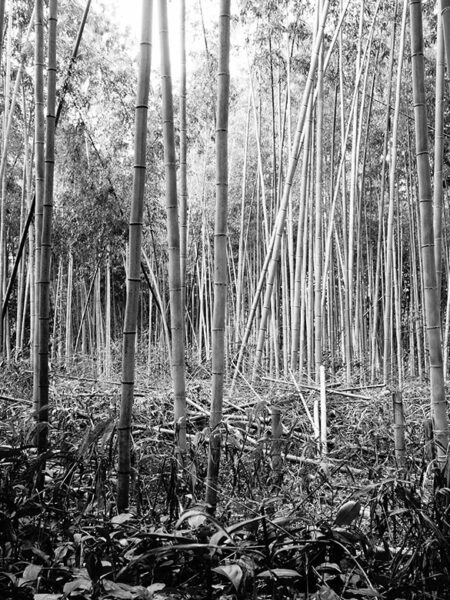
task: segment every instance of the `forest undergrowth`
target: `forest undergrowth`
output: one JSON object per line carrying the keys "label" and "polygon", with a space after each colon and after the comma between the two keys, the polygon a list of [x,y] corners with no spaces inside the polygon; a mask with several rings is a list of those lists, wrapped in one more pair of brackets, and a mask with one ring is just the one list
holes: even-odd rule
{"label": "forest undergrowth", "polygon": [[[318,600],[381,598],[391,600],[450,597],[450,488],[439,477],[429,448],[424,445],[424,421],[430,416],[428,387],[411,380],[402,388],[406,421],[406,466],[400,469],[395,461],[392,427],[392,392],[383,386],[366,387],[338,385],[327,393],[328,455],[321,455],[303,404],[312,412],[316,391],[306,389],[299,392],[290,381],[263,381],[254,388],[242,382],[224,408],[223,443],[218,512],[213,518],[203,505],[207,460],[210,381],[206,367],[191,372],[187,392],[189,413],[187,453],[181,466],[174,453],[170,381],[154,373],[152,380],[142,371],[136,386],[133,435],[133,503],[128,513],[116,514],[117,421],[120,396],[119,377],[96,381],[90,369],[52,372],[52,419],[43,492],[36,489],[38,458],[33,443],[36,428],[32,417],[32,374],[21,364],[5,367],[0,396],[0,599],[5,600],[116,599],[201,599],[287,598]],[[271,406],[279,406],[282,416],[281,460],[275,464],[270,425]]]}

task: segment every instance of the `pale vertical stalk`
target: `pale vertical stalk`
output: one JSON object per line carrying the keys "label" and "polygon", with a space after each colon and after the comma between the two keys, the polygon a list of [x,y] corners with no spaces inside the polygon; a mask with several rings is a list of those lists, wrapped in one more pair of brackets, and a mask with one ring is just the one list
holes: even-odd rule
{"label": "pale vertical stalk", "polygon": [[[20,332],[22,328],[22,318],[24,310],[25,274],[25,258],[22,258],[19,268],[17,291],[16,324],[15,355],[16,361],[21,351],[20,340]],[[21,207],[20,212],[20,235],[23,236],[25,213],[26,215],[28,188],[29,153],[28,138],[28,132],[26,122],[25,102],[23,102],[24,130],[24,158],[22,182]]]}
{"label": "pale vertical stalk", "polygon": [[[341,31],[339,34],[339,81],[340,103],[341,141],[341,158],[340,167],[342,171],[342,175],[339,173],[336,180],[341,180],[341,224],[343,235],[343,239],[347,241],[347,206],[348,200],[347,183],[346,162],[345,158],[347,154],[346,150],[348,133],[353,120],[351,116],[345,117],[345,100],[344,67],[343,36]],[[341,305],[341,318],[343,322],[342,330],[342,353],[343,359],[347,372],[347,378],[349,381],[351,374],[351,326],[349,320],[350,311],[348,305],[349,296],[348,289],[348,258],[347,254],[348,248],[348,244],[344,243],[342,251],[343,255],[343,261],[346,266],[343,270],[342,280],[343,284],[340,290],[340,294],[343,301]],[[355,83],[351,109],[349,110],[353,110],[357,103],[359,84],[359,78]],[[332,215],[333,215],[335,203],[333,202],[329,219],[329,229],[327,239],[331,241],[332,231],[335,229],[331,225],[333,221]],[[325,262],[327,262],[328,253],[326,249]],[[344,131],[346,132],[345,140],[342,134]],[[340,0],[340,6],[342,11],[342,0]],[[325,274],[327,270],[325,264],[324,269]]]}
{"label": "pale vertical stalk", "polygon": [[[30,325],[29,329],[30,333],[29,342],[31,353],[32,365],[34,360],[33,354],[35,337],[37,328],[35,324],[36,314],[35,300],[36,296],[35,273],[35,228],[31,227],[29,228],[28,243],[28,251],[29,261],[28,268],[29,290],[29,307],[30,315],[29,313]],[[29,196],[28,208],[30,216],[32,212],[32,198]]]}
{"label": "pale vertical stalk", "polygon": [[[307,244],[307,288],[306,305],[307,309],[306,320],[306,339],[307,377],[309,381],[313,378],[314,360],[314,302],[315,298],[314,291],[314,203],[314,194],[312,190],[315,182],[314,177],[314,165],[311,165],[312,174],[311,177],[311,192],[309,198],[309,218],[310,226],[306,232]],[[312,140],[312,146],[315,147],[315,140]]]}
{"label": "pale vertical stalk", "polygon": [[2,48],[3,44],[3,40],[4,22],[4,18],[5,6],[6,0],[0,0],[0,62],[1,60]]}
{"label": "pale vertical stalk", "polygon": [[[328,283],[328,336],[330,363],[330,373],[333,377],[335,373],[336,341],[337,337],[336,332],[337,328],[336,307],[336,292],[335,271],[333,267],[330,271],[327,279]],[[333,264],[333,257],[330,258]]]}
{"label": "pale vertical stalk", "polygon": [[272,472],[271,479],[274,486],[278,487],[281,485],[283,473],[283,465],[281,453],[281,449],[283,428],[281,422],[281,416],[282,412],[280,407],[276,406],[272,406],[271,411],[271,431],[272,435],[271,454]]}
{"label": "pale vertical stalk", "polygon": [[[356,225],[355,221],[357,212],[358,194],[357,174],[359,149],[358,144],[359,118],[358,104],[360,92],[358,91],[356,98],[356,106],[353,112],[352,133],[352,141],[350,171],[349,194],[349,204],[347,234],[348,238],[347,241],[348,247],[346,256],[347,260],[345,275],[345,284],[344,288],[347,295],[346,304],[347,334],[350,347],[347,350],[346,362],[347,372],[347,380],[350,381],[351,375],[351,364],[354,353],[353,335],[354,323],[354,251]],[[361,67],[364,15],[364,3],[360,2],[360,8],[359,27],[357,39],[357,51],[355,69],[356,74],[360,71]],[[365,99],[361,98],[361,104]]]}
{"label": "pale vertical stalk", "polygon": [[[360,104],[360,111],[357,144],[357,161],[363,145],[362,159],[357,169],[361,174],[356,182],[357,203],[356,218],[356,250],[355,291],[354,342],[357,349],[356,354],[357,361],[361,361],[366,354],[365,343],[366,321],[363,316],[364,308],[364,300],[367,296],[365,285],[365,280],[362,275],[362,255],[363,245],[361,239],[361,234],[365,212],[365,177],[369,144],[369,133],[371,126],[372,109],[379,54],[379,46],[376,52],[371,88],[367,92],[370,68],[372,64],[372,60],[367,60],[362,88],[362,100]],[[366,124],[363,143],[363,121],[366,112]],[[373,19],[373,23],[377,21],[376,16],[380,6],[379,1]],[[367,109],[366,108],[366,98],[369,97]],[[372,263],[368,262],[367,267]],[[369,51],[372,43],[371,39]]]}
{"label": "pale vertical stalk", "polygon": [[327,409],[326,388],[325,369],[323,365],[320,365],[319,370],[320,397],[320,431],[321,453],[324,456],[326,456],[328,452],[327,443]]}
{"label": "pale vertical stalk", "polygon": [[53,299],[53,315],[52,330],[50,335],[51,345],[49,355],[49,360],[51,364],[55,363],[59,341],[57,337],[58,333],[59,310],[61,302],[61,289],[62,281],[61,283],[62,273],[62,258],[61,255],[58,261],[58,266],[56,278],[56,282],[53,283],[53,289],[51,292]]}
{"label": "pale vertical stalk", "polygon": [[[21,323],[21,329],[16,333],[19,337],[19,347],[22,351],[24,344],[25,330],[25,326],[27,315],[27,306],[30,306],[30,315],[31,317],[31,302],[29,302],[30,294],[32,287],[31,281],[32,279],[32,260],[28,260],[25,288],[24,294],[23,313]],[[30,323],[31,325],[31,318]]]}
{"label": "pale vertical stalk", "polygon": [[395,454],[397,465],[400,468],[405,467],[406,461],[405,429],[405,421],[403,404],[401,391],[397,391],[392,394],[393,406],[393,420],[394,440]]}
{"label": "pale vertical stalk", "polygon": [[438,297],[440,306],[441,298],[442,266],[442,217],[443,189],[443,175],[442,171],[443,163],[444,131],[444,87],[445,69],[444,40],[441,11],[438,11],[437,30],[436,67],[435,117],[434,129],[435,133],[434,148],[434,186],[433,209],[433,222],[435,246],[435,257]]}
{"label": "pale vertical stalk", "polygon": [[314,287],[314,353],[315,375],[316,381],[319,381],[320,368],[322,364],[323,345],[322,328],[323,313],[321,300],[322,296],[322,204],[323,184],[322,180],[323,162],[322,158],[323,150],[323,44],[320,49],[319,60],[317,71],[317,90],[316,113],[316,135],[315,142],[316,154],[315,187],[315,213],[314,236],[314,267],[313,271]]}
{"label": "pale vertical stalk", "polygon": [[289,241],[286,235],[285,244],[287,247],[287,252],[281,252],[281,261],[282,279],[283,283],[281,287],[282,303],[281,302],[282,310],[282,325],[283,337],[282,341],[283,345],[283,372],[286,376],[289,371],[289,348],[290,326],[289,319],[290,315],[289,304],[289,289],[288,284],[289,280],[288,275],[288,260],[290,257]]}
{"label": "pale vertical stalk", "polygon": [[[276,263],[273,253],[274,248],[279,244],[279,233],[283,228],[283,224],[290,195],[289,191],[292,183],[290,177],[296,169],[300,154],[301,144],[303,137],[301,120],[304,124],[304,119],[312,84],[313,76],[317,62],[317,47],[313,47],[310,70],[303,95],[303,102],[299,114],[299,118],[297,122],[297,133],[300,129],[300,134],[295,136],[293,146],[289,158],[287,177],[284,183],[283,193],[274,229],[268,247],[263,265],[259,271],[259,278],[253,298],[237,359],[230,394],[233,394],[234,386],[243,358],[247,343],[251,335],[253,322],[257,314],[260,297],[270,262]],[[324,62],[324,73],[327,67],[344,19],[350,0],[347,0],[341,12],[339,21],[337,25]],[[328,2],[326,0],[318,31],[323,31],[323,22],[326,18],[328,11]],[[257,325],[259,329],[262,323],[264,331],[267,324],[267,317],[263,311]],[[273,288],[273,281],[268,285]],[[259,252],[258,246],[255,251]]]}
{"label": "pale vertical stalk", "polygon": [[325,0],[315,40],[312,51],[310,67],[302,99],[291,156],[287,170],[282,197],[274,226],[273,239],[273,248],[270,254],[270,261],[267,272],[266,286],[256,349],[253,368],[253,379],[256,376],[261,359],[267,328],[267,321],[269,316],[275,277],[278,267],[278,262],[281,243],[287,211],[287,207],[293,180],[299,159],[302,136],[307,110],[315,73],[316,72],[326,19],[328,14],[329,1]]}
{"label": "pale vertical stalk", "polygon": [[[330,367],[331,375],[334,375],[335,351],[335,317],[333,309],[335,292],[334,269],[332,266],[324,282],[324,295],[326,289],[328,300],[327,314],[328,322],[328,345],[330,360]],[[334,96],[331,141],[330,164],[329,168],[330,178],[330,188],[329,195],[331,200],[334,196],[334,190],[337,185],[334,178],[335,170],[335,156],[336,134],[338,99],[338,83],[336,83]],[[330,262],[333,266],[333,258],[330,256]],[[330,255],[333,252],[330,247]],[[325,311],[325,302],[324,309]]]}
{"label": "pale vertical stalk", "polygon": [[95,322],[96,344],[96,354],[97,378],[101,377],[103,370],[104,344],[104,333],[103,320],[101,296],[101,272],[99,269],[95,278],[94,291],[94,308]]}
{"label": "pale vertical stalk", "polygon": [[317,449],[317,453],[320,454],[321,447],[321,442],[320,433],[321,435],[320,426],[320,397],[316,394],[314,398],[313,407],[313,421],[314,419],[313,432]]}
{"label": "pale vertical stalk", "polygon": [[153,328],[152,324],[153,316],[153,296],[149,291],[148,314],[148,333],[147,356],[147,376],[150,376],[152,371],[152,361],[153,351],[152,342]]}
{"label": "pale vertical stalk", "polygon": [[177,195],[175,141],[172,90],[167,13],[167,0],[159,0],[162,96],[163,127],[166,199],[168,250],[169,254],[169,288],[172,343],[172,362],[171,366],[174,391],[174,413],[176,440],[178,450],[180,454],[179,458],[182,462],[186,447],[186,415],[184,313],[182,302],[182,295],[180,265],[180,238]]}
{"label": "pale vertical stalk", "polygon": [[[97,275],[100,264],[100,259],[98,259],[90,284],[88,292],[85,295],[84,305],[79,324],[74,346],[72,351],[72,344],[70,344],[70,354],[74,353],[76,354],[80,338],[82,331],[82,327],[86,319],[90,317],[88,310],[89,306],[89,301],[94,291],[95,283],[97,280]],[[67,284],[68,292],[66,303],[66,341],[67,339],[67,330],[69,329],[71,338],[72,340],[72,317],[70,314],[70,329],[68,325],[68,316],[69,318],[67,307],[69,303],[69,294],[73,293],[69,290],[69,284]],[[69,250],[68,279],[73,280],[73,256],[71,252]],[[70,298],[70,307],[72,303],[72,298]],[[83,280],[83,288],[85,288],[85,284]],[[70,286],[70,290],[72,289],[72,283]],[[89,327],[92,325],[89,322]],[[91,349],[93,346],[91,343]],[[85,355],[85,352],[81,353]],[[71,259],[72,261],[72,267],[71,264]],[[67,346],[65,350],[67,351]]]}
{"label": "pale vertical stalk", "polygon": [[244,305],[243,300],[244,266],[244,237],[245,215],[246,186],[247,182],[247,159],[249,140],[249,129],[251,96],[249,95],[247,117],[245,135],[245,140],[243,162],[241,197],[240,230],[239,238],[238,253],[237,283],[236,288],[236,333],[234,339],[237,341],[240,335],[242,315]]}
{"label": "pale vertical stalk", "polygon": [[106,305],[105,310],[105,377],[110,379],[111,373],[111,365],[112,361],[111,350],[111,304],[112,300],[111,293],[111,266],[110,249],[108,244],[106,259],[106,268],[105,281],[106,285],[105,296],[105,301]]}
{"label": "pale vertical stalk", "polygon": [[[448,293],[447,298],[445,316],[445,324],[443,338],[443,365],[444,379],[447,380],[448,370],[448,350],[449,342],[450,320],[450,293]],[[450,281],[450,268],[447,272],[447,281]]]}
{"label": "pale vertical stalk", "polygon": [[392,327],[392,273],[394,233],[394,210],[397,176],[397,146],[401,92],[403,60],[405,41],[406,21],[408,0],[404,0],[401,29],[397,69],[397,77],[395,95],[395,103],[392,128],[392,137],[390,151],[389,192],[389,197],[386,242],[385,259],[385,301],[383,325],[384,334],[383,371],[384,380],[388,385],[391,381],[393,376],[392,369],[392,354],[393,350]]}
{"label": "pale vertical stalk", "polygon": [[[2,306],[2,314],[0,320],[0,358],[4,352],[5,330],[4,325],[7,320],[3,315],[5,268],[5,210],[6,182],[5,169],[3,167],[0,178],[0,302]],[[7,38],[7,52],[6,69],[4,87],[4,95],[3,134],[1,142],[2,150],[1,163],[6,166],[7,148],[7,116],[9,112],[10,94],[11,65],[12,25],[12,11],[9,11]]]}
{"label": "pale vertical stalk", "polygon": [[73,281],[73,253],[69,249],[67,272],[66,301],[65,328],[65,360],[66,368],[70,366],[72,351],[72,319]]}
{"label": "pale vertical stalk", "polygon": [[43,427],[38,430],[37,443],[38,451],[42,452],[47,448],[48,440],[48,424],[50,416],[49,405],[49,345],[50,341],[49,330],[50,296],[52,216],[53,202],[54,165],[55,122],[56,102],[56,46],[57,24],[57,0],[49,0],[49,28],[47,86],[47,111],[45,145],[44,193],[43,198],[40,274],[38,283],[39,299],[39,354],[38,361],[39,383],[38,420]]}
{"label": "pale vertical stalk", "polygon": [[[341,114],[341,126],[343,126],[341,137],[341,156],[336,175],[334,175],[336,184],[334,188],[334,194],[330,208],[328,212],[328,227],[325,246],[324,257],[324,265],[322,271],[322,290],[325,290],[325,286],[330,260],[331,244],[333,236],[336,232],[335,219],[334,217],[339,194],[341,190],[343,208],[342,215],[342,231],[343,239],[348,241],[347,230],[345,204],[346,195],[345,178],[345,161],[347,153],[346,149],[350,131],[350,127],[353,121],[353,113],[356,107],[360,80],[363,72],[362,66],[357,74],[352,99],[346,120],[342,112]],[[343,323],[343,332],[344,357],[347,363],[350,356],[350,351],[348,347],[349,340],[348,317],[349,313],[346,309],[347,304],[348,294],[344,294]],[[346,277],[348,244],[344,243],[342,249],[342,278],[345,283]],[[364,57],[367,55],[371,45],[373,30],[373,25],[364,53]],[[324,304],[326,294],[322,293],[322,307]],[[341,188],[337,185],[341,180]],[[343,99],[341,96],[341,104]]]}
{"label": "pale vertical stalk", "polygon": [[[149,258],[144,248],[142,248],[142,253],[149,272],[149,279],[152,287],[151,288],[152,292],[151,296],[155,298],[158,307],[161,315],[162,331],[164,339],[166,353],[169,359],[169,363],[171,363],[171,343],[169,327],[167,323],[166,312],[164,308],[164,303],[160,293],[156,275]],[[149,344],[150,342],[150,334],[149,336]],[[150,327],[150,321],[149,323],[149,329]]]}
{"label": "pale vertical stalk", "polygon": [[311,212],[308,208],[309,204],[308,200],[311,198],[311,187],[313,179],[312,174],[313,139],[312,138],[312,126],[311,129],[311,134],[309,142],[309,153],[305,158],[307,161],[305,205],[305,215],[303,221],[303,229],[301,233],[302,246],[300,280],[300,310],[298,360],[301,373],[308,361],[308,350],[307,345],[309,324],[308,315],[308,280],[307,276],[309,259],[308,245],[309,241],[308,231],[311,226],[310,220],[311,216]]}
{"label": "pale vertical stalk", "polygon": [[[6,169],[7,157],[6,151],[13,120],[15,110],[22,81],[26,51],[22,52],[13,87],[12,92],[10,91],[11,75],[11,68],[10,59],[11,51],[9,48],[8,53],[8,58],[6,70],[6,79],[5,102],[4,118],[3,137],[2,144],[3,150],[0,163],[0,177],[2,180]],[[26,32],[23,48],[27,47],[34,21],[35,10],[34,9]],[[12,28],[12,12],[10,10],[8,28],[8,48],[11,44],[10,36]]]}
{"label": "pale vertical stalk", "polygon": [[443,33],[445,44],[445,52],[447,68],[448,73],[450,70],[450,0],[440,0],[441,24],[442,22]]}
{"label": "pale vertical stalk", "polygon": [[423,46],[422,11],[421,0],[410,0],[411,47],[413,82],[413,96],[415,119],[416,152],[419,198],[422,265],[422,274],[424,290],[426,331],[428,342],[431,391],[431,400],[434,422],[438,461],[441,468],[446,467],[449,433],[443,371],[440,320],[440,311],[436,278],[436,272],[434,256],[433,221],[431,178],[428,149],[428,139]]}
{"label": "pale vertical stalk", "polygon": [[[25,52],[21,53],[19,67],[16,74],[14,86],[11,92],[11,60],[12,10],[10,10],[8,21],[7,54],[4,102],[2,148],[0,166],[0,182],[1,187],[0,206],[0,306],[2,306],[2,314],[0,320],[0,353],[3,349],[3,326],[8,324],[8,320],[4,321],[9,296],[13,279],[11,275],[10,285],[5,295],[6,279],[8,268],[7,266],[5,216],[6,183],[6,173],[8,150],[8,143],[22,79],[25,59]],[[34,10],[33,12],[26,33],[23,48],[26,48],[32,30],[34,19]],[[9,329],[7,326],[4,333],[9,336]],[[14,277],[17,272],[17,267],[15,264],[14,271]],[[9,353],[9,344],[7,344],[6,348]]]}
{"label": "pale vertical stalk", "polygon": [[123,512],[129,505],[129,498],[131,467],[130,447],[131,441],[131,423],[134,392],[136,331],[140,280],[140,265],[142,238],[142,225],[144,201],[146,161],[147,120],[152,48],[152,0],[142,0],[142,13],[138,84],[135,113],[135,129],[133,199],[131,209],[129,227],[128,272],[127,293],[123,333],[122,378],[122,392],[118,433],[119,437],[118,480],[118,489],[117,504],[119,512]]}
{"label": "pale vertical stalk", "polygon": [[258,169],[258,175],[259,179],[261,203],[263,215],[263,221],[266,245],[268,243],[270,235],[269,234],[269,217],[267,213],[267,207],[263,165],[262,158],[260,128],[261,128],[260,119],[258,120],[257,108],[256,105],[253,81],[252,71],[250,66],[247,51],[247,64],[249,72],[250,90],[250,96],[253,115],[254,119],[255,137],[257,151]]}
{"label": "pale vertical stalk", "polygon": [[408,208],[409,210],[409,218],[410,247],[411,249],[410,254],[412,281],[412,313],[416,346],[416,359],[417,373],[420,380],[423,378],[423,339],[421,332],[420,286],[418,274],[420,269],[420,261],[418,257],[419,250],[417,237],[418,231],[415,206],[415,189],[412,183],[412,177],[411,173],[412,169],[411,152],[409,136],[408,131],[408,150],[406,154],[406,172],[407,170],[406,184],[407,196],[409,200]]}
{"label": "pale vertical stalk", "polygon": [[221,444],[221,425],[223,406],[223,387],[225,366],[224,361],[226,300],[227,294],[227,234],[228,200],[228,126],[230,78],[229,69],[230,39],[230,0],[220,0],[219,27],[219,59],[217,83],[216,138],[216,212],[214,242],[214,304],[212,332],[213,336],[212,369],[212,393],[210,419],[210,437],[205,500],[208,512],[215,514],[217,502],[217,492]]}
{"label": "pale vertical stalk", "polygon": [[302,273],[303,255],[303,244],[304,238],[303,233],[305,217],[306,203],[307,180],[309,161],[311,129],[312,123],[312,99],[310,99],[308,105],[308,110],[306,118],[304,143],[300,176],[299,205],[297,225],[296,253],[295,260],[294,291],[294,298],[292,312],[291,363],[291,369],[294,373],[297,368],[299,360],[300,342],[300,321],[301,309],[302,287],[303,277]]}
{"label": "pale vertical stalk", "polygon": [[34,394],[34,409],[38,411],[39,383],[38,360],[39,348],[39,328],[38,315],[40,311],[39,306],[39,293],[38,289],[40,262],[40,247],[41,241],[45,162],[44,161],[45,139],[44,94],[44,44],[43,21],[43,0],[35,0],[35,52],[34,56],[35,68],[34,96],[35,112],[35,229],[34,269],[35,299],[34,304],[35,312],[33,320],[35,327],[33,334]]}
{"label": "pale vertical stalk", "polygon": [[[82,314],[80,326],[81,344],[81,352],[84,357],[87,353],[88,345],[88,325],[85,318],[84,319]],[[85,283],[83,279],[81,287],[80,296],[81,305],[87,307],[87,293]]]}
{"label": "pale vertical stalk", "polygon": [[270,81],[270,89],[271,109],[272,117],[271,121],[272,139],[272,195],[271,193],[272,201],[272,206],[271,215],[273,215],[277,209],[278,200],[277,195],[277,173],[276,138],[276,114],[274,86],[273,65],[273,59],[271,39],[270,29],[269,28],[268,38],[269,54],[268,59],[269,63]]}
{"label": "pale vertical stalk", "polygon": [[179,101],[180,117],[180,272],[182,295],[182,304],[183,314],[186,309],[186,275],[187,247],[188,227],[187,229],[188,213],[187,165],[187,135],[186,112],[186,18],[186,0],[180,0],[180,40],[181,52],[180,63],[181,67],[180,80],[180,97]]}
{"label": "pale vertical stalk", "polygon": [[377,241],[373,299],[373,310],[371,340],[371,380],[374,381],[376,372],[376,366],[378,362],[378,343],[380,295],[380,276],[382,261],[384,222],[385,191],[388,145],[391,114],[391,96],[393,75],[394,55],[394,50],[396,33],[397,13],[397,0],[394,5],[394,13],[392,21],[392,27],[390,45],[390,50],[385,103],[386,107],[382,156],[380,191],[378,218],[378,230]]}
{"label": "pale vertical stalk", "polygon": [[[36,402],[38,382],[38,377],[35,357],[38,355],[37,338],[37,333],[35,330],[35,324],[37,312],[37,305],[33,298],[37,293],[37,288],[38,268],[37,249],[33,251],[33,260],[36,273],[33,277],[33,287],[30,291],[30,301],[32,299],[33,313],[30,317],[31,324],[30,335],[30,346],[33,350],[34,389],[33,394]],[[72,66],[76,58],[91,0],[88,0],[78,34],[74,50],[71,59],[71,66]],[[41,17],[37,19],[39,25],[36,29],[35,54],[42,53],[42,62],[40,68],[43,71],[43,47],[40,39],[42,31],[42,8],[41,10]],[[17,266],[20,260],[20,255],[16,260],[2,309],[2,316],[12,289],[12,284],[17,273]],[[60,100],[56,114],[55,123],[56,127],[66,91],[70,76],[70,66],[68,72],[62,91]],[[21,56],[21,59],[16,77],[15,89],[13,96],[15,99],[19,87],[24,66],[24,61],[26,53]],[[32,213],[35,213],[36,199],[35,195],[30,204],[30,212],[25,224],[25,234],[30,229]],[[24,44],[26,49],[33,22],[36,26],[36,6],[35,6],[31,17]],[[14,110],[14,106],[11,106],[6,129],[7,134],[10,129]],[[36,244],[40,244],[40,236],[35,235],[33,231],[29,234],[36,240]],[[36,222],[42,217],[42,205],[37,213]],[[19,245],[18,256],[22,253],[23,247]],[[2,161],[2,165],[0,171],[4,170],[6,163]],[[35,79],[35,88],[37,88],[39,77]],[[43,110],[42,112],[42,121],[45,122]],[[42,145],[43,143],[44,133],[42,133]],[[35,125],[40,118],[36,118]],[[43,75],[40,80],[43,82]],[[38,50],[41,45],[41,51]]]}
{"label": "pale vertical stalk", "polygon": [[[401,251],[401,239],[397,236],[398,254],[394,246],[392,250],[392,285],[394,300],[392,313],[395,317],[396,356],[397,362],[397,384],[400,390],[403,383],[403,346],[402,341],[403,339],[401,313],[401,276],[402,272],[399,254]],[[398,219],[400,219],[400,215],[398,215]]]}
{"label": "pale vertical stalk", "polygon": [[[269,319],[269,341],[272,354],[273,368],[271,372],[277,380],[279,377],[279,366],[280,362],[279,351],[280,344],[279,343],[279,333],[280,329],[279,320],[279,285],[280,287],[279,279],[280,281],[279,274],[277,273],[274,280],[274,288],[277,292],[272,295],[271,302],[271,306]],[[283,236],[281,241],[283,241]]]}
{"label": "pale vertical stalk", "polygon": [[206,287],[205,283],[206,277],[206,201],[205,196],[206,174],[208,151],[208,144],[205,137],[205,148],[203,170],[202,193],[201,203],[202,201],[200,243],[201,251],[200,266],[197,266],[198,282],[199,309],[198,328],[197,332],[198,344],[197,348],[198,352],[198,361],[200,365],[202,361],[203,342],[204,338],[206,347],[206,328],[204,325],[204,306],[206,298]]}

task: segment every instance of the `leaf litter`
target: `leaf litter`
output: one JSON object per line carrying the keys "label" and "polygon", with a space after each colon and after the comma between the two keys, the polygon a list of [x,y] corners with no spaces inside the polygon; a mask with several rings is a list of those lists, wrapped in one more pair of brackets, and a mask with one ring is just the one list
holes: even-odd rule
{"label": "leaf litter", "polygon": [[[34,428],[30,403],[30,379],[15,366],[7,370],[2,386],[0,434],[0,599],[17,600],[197,599],[292,598],[301,600],[382,598],[389,600],[450,597],[449,489],[424,447],[423,423],[429,416],[428,387],[411,381],[403,390],[406,417],[407,465],[397,469],[393,447],[391,393],[384,387],[353,388],[348,394],[328,392],[328,454],[321,457],[304,403],[312,413],[316,390],[309,390],[301,397],[290,381],[264,381],[255,388],[241,387],[225,411],[222,428],[223,442],[218,514],[213,518],[203,507],[208,441],[209,380],[195,377],[188,382],[188,452],[181,470],[174,453],[171,383],[161,378],[153,388],[138,383],[134,406],[132,504],[128,513],[118,514],[115,507],[117,439],[116,426],[121,386],[116,384],[54,374],[51,390],[53,409],[44,494],[37,494],[34,479],[39,458],[33,446]],[[270,428],[271,407],[276,404],[282,411],[281,468],[273,469],[273,445]]]}

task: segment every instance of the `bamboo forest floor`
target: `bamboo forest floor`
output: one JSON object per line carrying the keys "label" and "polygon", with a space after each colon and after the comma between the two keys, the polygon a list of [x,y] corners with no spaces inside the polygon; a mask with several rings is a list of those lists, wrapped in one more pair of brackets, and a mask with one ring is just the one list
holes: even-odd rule
{"label": "bamboo forest floor", "polygon": [[[393,444],[392,394],[383,386],[365,387],[330,384],[327,395],[327,457],[318,455],[317,444],[304,404],[313,415],[316,391],[306,388],[299,390],[289,381],[264,380],[255,388],[240,382],[231,402],[225,404],[219,499],[216,518],[208,517],[203,506],[208,438],[209,374],[204,368],[192,372],[186,386],[189,405],[188,449],[183,470],[176,463],[173,446],[172,399],[169,381],[155,372],[151,380],[144,372],[137,378],[133,436],[133,503],[129,513],[118,515],[115,508],[117,443],[116,424],[120,399],[119,376],[96,381],[88,369],[52,372],[51,393],[52,403],[51,448],[46,458],[45,488],[41,496],[36,493],[34,480],[39,460],[33,447],[32,374],[22,364],[5,368],[0,390],[0,599],[5,600],[116,599],[203,599],[286,598],[326,600],[376,598],[390,600],[450,597],[450,489],[438,478],[424,441],[424,422],[429,416],[429,393],[427,384],[411,380],[402,387],[406,424],[406,468],[396,467]],[[281,460],[277,463],[270,431],[270,413],[275,404],[282,414]]]}

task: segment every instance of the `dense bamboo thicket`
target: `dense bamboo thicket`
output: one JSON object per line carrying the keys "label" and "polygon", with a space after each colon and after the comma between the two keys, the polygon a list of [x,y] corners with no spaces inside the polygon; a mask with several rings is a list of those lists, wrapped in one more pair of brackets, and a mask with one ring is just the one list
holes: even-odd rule
{"label": "dense bamboo thicket", "polygon": [[[228,288],[224,328],[224,375],[229,381],[264,376],[318,380],[321,365],[330,379],[384,381],[400,389],[405,378],[428,376],[432,349],[431,328],[443,347],[442,374],[447,378],[450,305],[448,298],[447,129],[448,98],[443,82],[444,46],[439,22],[428,5],[411,7],[423,14],[425,46],[423,92],[429,113],[421,118],[421,132],[433,149],[428,194],[433,194],[434,225],[424,224],[416,154],[423,155],[414,137],[413,72],[408,40],[413,32],[405,2],[354,3],[296,3],[285,3],[244,2],[232,7],[230,86],[227,270]],[[181,37],[186,50],[177,56],[172,99],[167,54],[171,42],[162,23],[162,63],[152,72],[148,113],[147,166],[142,222],[142,263],[133,275],[127,274],[128,219],[132,186],[133,102],[136,74],[132,55],[121,51],[117,26],[94,11],[87,21],[79,60],[71,62],[71,47],[85,8],[80,2],[62,3],[57,60],[64,86],[55,149],[54,225],[50,277],[49,360],[70,370],[88,362],[93,375],[111,377],[119,371],[127,276],[137,283],[136,358],[140,374],[173,371],[181,449],[184,445],[185,375],[210,366],[216,329],[213,318],[214,286],[214,221],[216,128],[215,103],[219,50],[213,2],[203,2],[201,12],[182,8]],[[31,358],[38,345],[39,293],[43,183],[43,41],[48,35],[39,0],[34,11],[24,3],[7,7],[2,68],[5,125],[2,130],[1,290],[3,323],[1,345],[4,359]],[[430,284],[423,277],[435,263],[432,323],[424,318]],[[436,239],[433,260],[422,252],[424,226]],[[36,30],[34,54],[24,40],[29,21]],[[24,71],[14,98],[13,90],[19,69]],[[166,194],[169,223],[165,219]]]}
{"label": "dense bamboo thicket", "polygon": [[195,3],[141,0],[140,41],[121,22],[123,0],[0,0],[0,364],[4,381],[0,380],[0,598],[28,597],[160,598],[387,598],[450,597],[448,423],[446,389],[449,373],[450,294],[449,139],[450,0],[427,4],[419,0],[280,0],[199,0]]}

